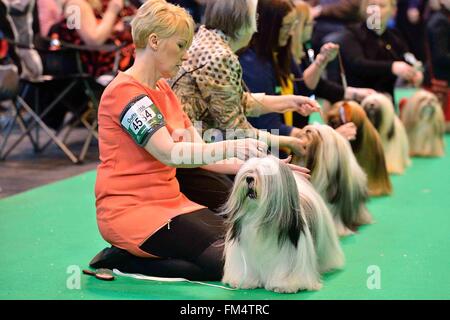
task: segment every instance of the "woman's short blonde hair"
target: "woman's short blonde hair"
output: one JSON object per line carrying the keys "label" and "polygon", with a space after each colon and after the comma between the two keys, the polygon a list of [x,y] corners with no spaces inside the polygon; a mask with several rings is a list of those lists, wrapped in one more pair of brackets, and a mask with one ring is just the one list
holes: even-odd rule
{"label": "woman's short blonde hair", "polygon": [[195,24],[192,18],[186,10],[178,6],[168,3],[164,0],[147,0],[138,10],[135,16],[131,22],[133,42],[134,42],[136,48],[145,48],[147,45],[148,37],[153,33],[162,38],[168,38],[179,33],[183,33],[187,35],[189,40],[188,47],[191,44],[195,28]]}

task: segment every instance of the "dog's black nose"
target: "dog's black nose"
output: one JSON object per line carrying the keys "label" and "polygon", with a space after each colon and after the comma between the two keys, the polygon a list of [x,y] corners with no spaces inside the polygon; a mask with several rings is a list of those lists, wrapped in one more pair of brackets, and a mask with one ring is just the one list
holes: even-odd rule
{"label": "dog's black nose", "polygon": [[249,176],[247,176],[246,179],[247,184],[251,184],[254,180],[254,178]]}

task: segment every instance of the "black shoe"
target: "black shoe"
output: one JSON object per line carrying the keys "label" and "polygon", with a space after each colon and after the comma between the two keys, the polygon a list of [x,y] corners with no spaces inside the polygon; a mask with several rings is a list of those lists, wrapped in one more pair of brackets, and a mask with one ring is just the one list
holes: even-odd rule
{"label": "black shoe", "polygon": [[112,269],[116,268],[120,268],[120,265],[125,261],[130,258],[131,254],[125,250],[112,246],[110,248],[106,248],[101,251],[90,261],[89,266],[96,269],[101,268]]}

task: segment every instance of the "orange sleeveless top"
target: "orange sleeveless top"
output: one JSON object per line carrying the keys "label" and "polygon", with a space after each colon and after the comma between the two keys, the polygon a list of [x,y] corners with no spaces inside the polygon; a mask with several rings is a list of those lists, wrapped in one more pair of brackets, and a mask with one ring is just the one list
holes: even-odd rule
{"label": "orange sleeveless top", "polygon": [[163,164],[135,142],[131,136],[121,125],[121,115],[127,105],[138,97],[146,94],[165,119],[165,126],[171,134],[176,129],[184,129],[193,125],[184,112],[177,98],[164,79],[157,82],[158,90],[154,90],[142,84],[129,75],[121,72],[107,87],[102,96],[98,111],[100,163],[98,167],[95,190],[98,228],[103,238],[110,243],[135,255],[145,257],[152,256],[138,248],[142,243],[159,229],[169,224],[171,219],[178,215],[194,212],[205,207],[191,201],[181,193],[179,185],[175,176],[176,169]]}

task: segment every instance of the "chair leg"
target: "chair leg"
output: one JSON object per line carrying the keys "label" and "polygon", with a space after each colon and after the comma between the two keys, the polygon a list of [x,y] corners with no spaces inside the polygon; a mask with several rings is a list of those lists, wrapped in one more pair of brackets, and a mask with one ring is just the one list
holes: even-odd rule
{"label": "chair leg", "polygon": [[[17,99],[25,110],[27,111],[34,120],[41,127],[69,158],[75,164],[79,162],[78,159],[56,135],[52,131],[41,119],[26,103],[21,97],[17,97]],[[25,137],[24,133],[5,153],[2,157],[6,157],[17,145]],[[27,133],[34,128],[30,126],[27,130]]]}
{"label": "chair leg", "polygon": [[[27,132],[26,122],[22,115],[20,113],[20,108],[16,108],[17,116],[17,121],[23,133],[25,133],[28,137],[35,150],[38,150],[39,148],[39,142],[33,138],[31,132]],[[14,103],[15,106],[18,104]]]}
{"label": "chair leg", "polygon": [[[51,141],[55,142],[58,146],[69,158],[75,164],[79,162],[77,157],[73,153],[61,140],[41,119],[46,115],[56,106],[58,102],[64,98],[67,94],[76,84],[79,80],[73,80],[63,91],[59,93],[57,97],[38,115],[20,96],[17,97],[17,101],[25,110],[31,117],[30,121],[26,125],[26,130],[22,134],[5,153],[1,155],[1,159],[5,159],[18,144],[22,141],[25,136],[29,136],[33,144],[34,149],[38,151],[42,151],[39,145],[36,145],[31,133],[35,126],[38,125],[49,136]],[[28,91],[28,87],[26,86],[23,91],[24,92]],[[25,126],[25,122],[23,121],[23,122]]]}
{"label": "chair leg", "polygon": [[97,124],[97,120],[94,120],[93,124],[89,127],[87,126],[89,131],[88,136],[85,141],[83,147],[79,156],[79,160],[83,162],[86,155],[93,136],[95,136],[98,140],[98,136],[96,131],[98,123]]}
{"label": "chair leg", "polygon": [[23,137],[28,136],[28,137],[35,150],[38,146],[31,133],[31,132],[27,131],[26,126],[26,122],[20,113],[20,109],[21,109],[15,101],[13,101],[14,111],[13,120],[12,118],[5,129],[5,135],[1,146],[0,147],[0,160],[5,160],[6,156],[14,149],[23,138],[13,144],[13,146],[8,149],[7,152],[3,152],[6,148],[7,143],[11,135],[14,128],[14,124],[17,122],[23,134]]}
{"label": "chair leg", "polygon": [[[55,133],[56,136],[59,136],[66,126],[71,122],[74,117],[73,115],[68,121],[64,121],[60,129],[58,129]],[[62,143],[66,144],[66,141],[69,135],[73,128],[72,124],[66,131],[61,140],[62,142]],[[49,139],[40,149],[40,151],[44,151],[52,142],[52,139]]]}
{"label": "chair leg", "polygon": [[8,122],[3,130],[4,130],[4,137],[2,143],[0,147],[0,160],[4,160],[3,151],[5,150],[6,146],[7,143],[12,132],[14,127],[14,123],[16,122],[18,117],[17,114],[15,114],[13,119]]}

